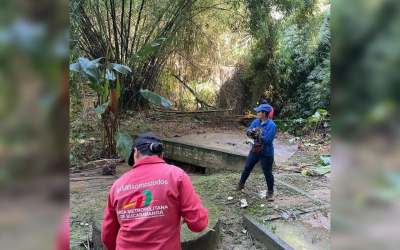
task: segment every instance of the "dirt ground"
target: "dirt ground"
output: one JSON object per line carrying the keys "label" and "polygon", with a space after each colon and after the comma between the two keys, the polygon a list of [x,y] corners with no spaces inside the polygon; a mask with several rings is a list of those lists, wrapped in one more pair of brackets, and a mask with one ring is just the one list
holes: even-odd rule
{"label": "dirt ground", "polygon": [[[259,218],[270,215],[276,215],[283,211],[302,209],[324,205],[276,182],[275,185],[276,200],[272,203],[260,198],[259,192],[266,189],[264,177],[260,169],[255,169],[248,180],[244,192],[234,192],[232,188],[240,178],[241,171],[212,172],[205,175],[190,175],[196,190],[202,198],[211,200],[220,209],[221,231],[221,250],[244,249],[250,250],[261,249],[267,249],[262,244],[251,236],[243,225],[242,220],[243,214],[250,214]],[[126,163],[119,160],[113,160],[117,165],[115,176],[102,176],[99,170],[89,170],[70,174],[70,197],[71,249],[85,249],[81,244],[90,233],[90,226],[95,217],[101,215],[104,208],[110,187],[116,179],[130,169]],[[287,170],[275,169],[274,173],[280,173],[274,177],[304,190],[330,203],[330,181],[326,176],[316,177],[303,175],[289,171],[291,165],[295,166],[314,162],[320,154],[330,154],[322,145],[316,155],[316,149],[310,150],[300,144],[300,149],[286,159],[282,159],[280,166]],[[322,226],[330,229],[330,209],[322,209],[308,214],[306,220],[309,224],[317,227]],[[246,209],[240,207],[240,199],[246,199],[249,205]],[[210,138],[207,132],[199,135],[205,139]],[[233,196],[233,200],[227,201],[228,196]],[[284,135],[280,135],[281,140],[285,140]],[[219,142],[232,142],[223,139]],[[286,151],[291,153],[292,148]],[[220,190],[216,194],[215,190]],[[186,138],[182,136],[177,138]],[[244,144],[245,148],[249,146]]]}

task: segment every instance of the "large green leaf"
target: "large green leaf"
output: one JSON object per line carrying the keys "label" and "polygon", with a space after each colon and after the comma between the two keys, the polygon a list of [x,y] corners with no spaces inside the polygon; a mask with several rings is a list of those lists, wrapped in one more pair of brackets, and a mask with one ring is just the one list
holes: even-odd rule
{"label": "large green leaf", "polygon": [[[102,75],[100,69],[96,68],[84,68],[83,71],[86,75],[87,78],[93,83],[99,83],[102,77]],[[84,74],[81,75],[85,76]]]}
{"label": "large green leaf", "polygon": [[79,57],[78,59],[79,63],[85,63],[90,62],[90,60],[86,58],[82,57]]}
{"label": "large green leaf", "polygon": [[77,63],[70,64],[70,70],[73,71],[80,72],[82,69],[82,67],[80,63],[79,62]]}
{"label": "large green leaf", "polygon": [[111,57],[113,50],[112,46],[110,46],[107,54],[107,59],[109,59]]}
{"label": "large green leaf", "polygon": [[114,70],[120,73],[125,74],[131,73],[132,71],[130,67],[123,65],[114,63],[110,63],[107,65],[107,69]]}
{"label": "large green leaf", "polygon": [[331,165],[325,165],[327,166],[317,167],[311,167],[311,169],[315,170],[318,174],[323,175],[331,171]]}
{"label": "large green leaf", "polygon": [[131,154],[132,140],[128,133],[126,131],[120,130],[119,131],[115,133],[116,146],[119,153],[122,157],[124,160],[128,161],[130,154]]}
{"label": "large green leaf", "polygon": [[146,89],[145,90],[141,89],[140,92],[143,97],[147,100],[154,104],[159,106],[160,105],[167,107],[169,107],[173,105],[173,102],[170,101],[150,91]]}
{"label": "large green leaf", "polygon": [[287,132],[289,129],[290,128],[286,122],[282,121],[274,121],[275,125],[284,132]]}
{"label": "large green leaf", "polygon": [[109,101],[96,108],[95,109],[96,114],[98,115],[102,115],[105,111],[109,103]]}
{"label": "large green leaf", "polygon": [[302,175],[306,176],[307,175],[313,176],[318,175],[323,175],[329,173],[331,170],[331,165],[326,165],[328,166],[319,166],[321,167],[312,166],[308,169],[301,171]]}
{"label": "large green leaf", "polygon": [[117,82],[116,91],[118,99],[120,98],[121,92],[121,87],[118,75],[117,76]]}
{"label": "large green leaf", "polygon": [[100,84],[96,83],[92,83],[92,82],[88,84],[88,86],[98,93],[102,93],[103,92],[103,88]]}
{"label": "large green leaf", "polygon": [[109,80],[108,81],[107,79],[104,87],[103,98],[103,102],[104,102],[106,101],[109,94]]}
{"label": "large green leaf", "polygon": [[322,115],[326,115],[329,113],[324,109],[317,109],[317,112],[321,114]]}
{"label": "large green leaf", "polygon": [[133,63],[139,59],[140,59],[146,56],[150,53],[157,47],[161,45],[161,43],[167,38],[158,38],[151,43],[146,45],[140,49],[137,53],[132,56],[129,60]]}
{"label": "large green leaf", "polygon": [[325,165],[330,165],[331,163],[331,157],[329,156],[322,156],[321,154],[320,158],[324,164]]}
{"label": "large green leaf", "polygon": [[106,74],[105,78],[106,80],[110,80],[112,81],[116,79],[115,74],[111,71],[108,69],[106,70]]}
{"label": "large green leaf", "polygon": [[319,112],[317,110],[314,115],[311,117],[318,118],[318,120],[321,116]]}
{"label": "large green leaf", "polygon": [[73,71],[79,72],[82,76],[82,77],[87,78],[93,83],[99,83],[100,80],[102,76],[101,71],[98,67],[101,66],[101,65],[100,61],[104,58],[98,58],[94,60],[91,61],[86,58],[80,57],[79,59],[78,57],[78,62],[70,65],[70,70]]}
{"label": "large green leaf", "polygon": [[79,60],[79,62],[82,66],[83,69],[93,68],[97,68],[102,65],[101,64],[100,62],[103,58],[103,57],[95,59],[91,61],[86,58],[81,57],[77,59]]}
{"label": "large green leaf", "polygon": [[311,122],[316,122],[320,121],[321,116],[319,112],[317,111],[316,110],[315,114],[308,118],[310,119],[307,119]]}

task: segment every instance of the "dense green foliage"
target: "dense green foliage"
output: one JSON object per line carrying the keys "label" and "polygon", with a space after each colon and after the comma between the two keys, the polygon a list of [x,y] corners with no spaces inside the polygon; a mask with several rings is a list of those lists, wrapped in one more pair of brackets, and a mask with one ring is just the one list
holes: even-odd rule
{"label": "dense green foliage", "polygon": [[[235,112],[241,114],[250,110],[262,99],[267,99],[275,109],[275,114],[282,118],[307,118],[314,114],[318,108],[330,111],[330,0],[241,0],[229,2],[223,2],[215,0],[188,0],[166,1],[144,0],[90,0],[86,1],[71,1],[71,37],[78,40],[79,49],[74,49],[72,59],[76,60],[79,55],[92,59],[104,57],[108,46],[114,48],[109,60],[132,68],[132,74],[121,76],[121,109],[126,110],[142,108],[148,106],[140,96],[140,89],[149,89],[173,101],[176,108],[187,109],[211,107],[224,108],[233,108]],[[160,47],[148,53],[138,49],[160,37],[165,39]],[[79,89],[78,79],[74,79],[70,86],[74,89]],[[145,55],[144,60],[136,61],[134,55]]]}
{"label": "dense green foliage", "polygon": [[255,43],[241,70],[241,81],[247,84],[248,97],[245,101],[244,106],[250,109],[261,99],[267,99],[275,109],[276,113],[281,117],[307,118],[313,114],[318,108],[330,111],[330,12],[320,10],[324,5],[324,1],[268,1],[248,0],[248,6],[250,21],[250,33],[254,36]]}
{"label": "dense green foliage", "polygon": [[[279,52],[280,62],[278,67],[281,76],[280,80],[280,84],[286,88],[285,98],[282,103],[276,103],[283,108],[282,113],[294,117],[308,117],[315,113],[316,109],[324,109],[330,111],[330,12],[323,14],[322,22],[317,22],[316,27],[308,27],[314,24],[306,26],[303,30],[299,30],[296,25],[290,25],[283,34],[282,39],[282,45]],[[310,36],[305,32],[313,32]],[[315,32],[310,28],[315,28]]]}
{"label": "dense green foliage", "polygon": [[324,109],[330,112],[330,20],[329,1],[321,0],[313,0],[305,1],[301,0],[277,1],[243,0],[242,5],[245,10],[243,19],[247,21],[242,26],[251,36],[251,48],[241,58],[238,62],[238,68],[233,77],[224,83],[229,94],[220,91],[219,106],[234,108],[236,113],[243,113],[251,110],[261,99],[267,99],[275,109],[275,114],[281,118],[307,118],[314,114],[318,109]]}
{"label": "dense green foliage", "polygon": [[[100,57],[104,57],[110,44],[113,48],[113,53],[110,57],[110,61],[132,67],[133,74],[121,77],[121,104],[124,109],[137,109],[146,105],[138,95],[140,89],[156,90],[168,98],[177,96],[181,99],[173,100],[178,104],[184,96],[182,87],[170,74],[178,75],[187,85],[201,77],[207,78],[219,59],[216,51],[220,46],[217,38],[226,27],[234,25],[235,9],[232,8],[233,3],[213,0],[200,1],[194,0],[162,1],[150,0],[99,0],[78,1],[74,0],[69,4],[75,8],[71,27],[72,33],[78,35],[79,45],[85,56],[92,60]],[[137,53],[141,54],[139,48],[160,37],[166,38],[162,45],[157,49],[146,55],[146,59],[136,63],[133,56]]]}

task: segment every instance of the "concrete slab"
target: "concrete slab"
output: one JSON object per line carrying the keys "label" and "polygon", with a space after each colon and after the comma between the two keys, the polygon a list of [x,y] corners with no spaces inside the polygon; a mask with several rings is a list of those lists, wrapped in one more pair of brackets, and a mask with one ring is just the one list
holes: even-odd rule
{"label": "concrete slab", "polygon": [[[325,209],[329,209],[330,207],[330,205],[323,205],[325,206],[320,206],[312,207],[300,210],[291,211],[290,213],[291,213],[290,215],[298,216],[304,214],[313,212],[317,210]],[[287,219],[284,213],[286,211],[281,211],[283,213],[278,214],[270,215],[261,217],[260,219],[266,221],[270,221],[280,219],[282,218]],[[324,226],[326,228],[330,229],[330,226],[329,228]]]}
{"label": "concrete slab", "polygon": [[284,250],[288,249],[299,250],[313,250],[328,249],[330,246],[330,232],[328,228],[324,228],[320,223],[313,223],[309,220],[279,221],[267,222],[276,227],[275,234],[251,216],[245,215],[244,218],[244,223],[251,234],[260,241],[270,250]]}
{"label": "concrete slab", "polygon": [[[235,152],[209,147],[201,146],[196,144],[184,142],[175,141],[174,139],[166,138],[161,138],[163,142],[164,148],[164,158],[169,159],[207,168],[221,169],[242,170],[244,166],[247,156]],[[133,135],[132,138],[134,141],[138,135]],[[258,162],[259,168],[261,168],[261,164]]]}
{"label": "concrete slab", "polygon": [[[245,144],[246,136],[234,134],[214,133],[205,133],[203,134],[191,134],[180,137],[168,138],[162,138],[164,146],[164,157],[169,159],[207,168],[221,169],[242,170],[250,150],[250,144]],[[282,161],[290,157],[296,152],[298,148],[297,144],[281,141],[277,139],[274,141],[275,147],[275,161]],[[256,167],[257,168],[261,169],[261,165],[259,162]],[[139,135],[133,135],[134,140]]]}
{"label": "concrete slab", "polygon": [[251,216],[247,215],[243,216],[244,223],[251,234],[268,248],[268,250],[294,250],[291,246],[281,239]]}
{"label": "concrete slab", "polygon": [[207,228],[203,232],[197,233],[193,232],[189,230],[186,224],[182,225],[181,230],[181,242],[182,250],[205,250],[203,249],[212,250],[216,250],[220,243],[220,230],[219,211],[217,207],[209,200],[202,198],[202,205],[208,209],[209,213],[209,222]]}
{"label": "concrete slab", "polygon": [[[184,142],[196,145],[219,150],[224,150],[232,153],[236,153],[247,157],[250,150],[250,144],[246,144],[246,136],[244,132],[241,134],[214,133],[190,134],[179,137],[167,138],[171,140],[178,142]],[[279,163],[291,157],[298,149],[298,144],[292,143],[278,139],[274,139],[275,155],[275,161]]]}
{"label": "concrete slab", "polygon": [[305,191],[294,186],[282,181],[278,179],[277,179],[274,181],[280,184],[284,185],[292,189],[293,189],[298,192],[305,196],[306,196],[316,201],[326,204],[329,204],[326,201],[319,198],[314,195],[312,195],[306,192]]}
{"label": "concrete slab", "polygon": [[310,190],[310,193],[319,198],[324,200],[328,202],[330,202],[331,198],[330,191],[329,189],[323,189],[319,190]]}
{"label": "concrete slab", "polygon": [[[312,212],[303,216],[302,215],[302,220],[307,224],[312,227],[323,228],[327,230],[331,230],[331,225],[330,212],[324,213],[326,212],[315,211],[317,212]],[[331,210],[328,207],[329,211]]]}
{"label": "concrete slab", "polygon": [[242,170],[245,163],[247,157],[243,155],[224,150],[201,146],[184,142],[179,142],[172,140],[163,138],[164,150],[164,157],[169,159],[207,168],[221,169]]}

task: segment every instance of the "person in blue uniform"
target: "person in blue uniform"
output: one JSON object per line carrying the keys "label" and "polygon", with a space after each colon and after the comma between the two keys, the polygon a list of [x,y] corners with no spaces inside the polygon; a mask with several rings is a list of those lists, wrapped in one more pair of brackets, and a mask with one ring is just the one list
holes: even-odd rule
{"label": "person in blue uniform", "polygon": [[255,140],[247,158],[241,178],[239,182],[234,189],[235,191],[239,191],[243,189],[246,181],[255,165],[260,160],[268,189],[268,201],[273,201],[274,187],[274,177],[272,171],[274,159],[274,147],[273,143],[276,133],[276,124],[270,119],[268,117],[273,108],[268,104],[262,104],[254,109],[257,113],[258,118],[254,120],[246,132],[247,136]]}

